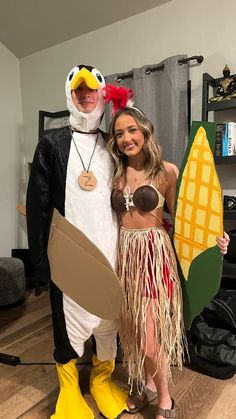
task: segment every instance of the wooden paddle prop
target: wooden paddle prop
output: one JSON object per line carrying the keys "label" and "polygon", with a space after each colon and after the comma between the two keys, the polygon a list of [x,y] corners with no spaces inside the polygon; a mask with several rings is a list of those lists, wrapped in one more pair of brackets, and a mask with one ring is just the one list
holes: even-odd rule
{"label": "wooden paddle prop", "polygon": [[61,291],[65,293],[86,310],[91,313],[103,319],[111,320],[119,318],[123,297],[121,287],[118,278],[109,262],[102,252],[78,229],[63,217],[54,209],[50,231],[48,245],[48,255],[51,273],[51,278]]}
{"label": "wooden paddle prop", "polygon": [[17,204],[17,207],[16,208],[18,212],[22,215],[26,216],[26,206],[22,204]]}

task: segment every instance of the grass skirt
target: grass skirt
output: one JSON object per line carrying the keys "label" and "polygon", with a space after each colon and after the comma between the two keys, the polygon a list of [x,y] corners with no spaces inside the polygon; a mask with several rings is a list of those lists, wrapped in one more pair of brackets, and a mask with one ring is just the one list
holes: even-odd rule
{"label": "grass skirt", "polygon": [[164,350],[167,360],[169,379],[171,375],[170,365],[176,365],[182,370],[184,347],[184,330],[182,314],[182,295],[174,252],[168,235],[165,229],[161,227],[142,229],[127,229],[121,226],[119,242],[119,276],[124,294],[124,301],[122,309],[120,332],[120,336],[124,354],[124,363],[128,367],[129,381],[132,389],[134,380],[140,392],[145,388],[144,367],[144,361],[149,343],[146,338],[147,308],[151,309],[152,318],[154,319],[155,339],[157,343],[157,360],[156,371],[158,370],[160,360],[158,356]]}

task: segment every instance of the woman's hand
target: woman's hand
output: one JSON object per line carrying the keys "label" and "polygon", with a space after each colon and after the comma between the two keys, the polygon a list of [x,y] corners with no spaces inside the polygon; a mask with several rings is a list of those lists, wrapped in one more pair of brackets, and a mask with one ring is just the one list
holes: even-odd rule
{"label": "woman's hand", "polygon": [[225,255],[227,253],[228,245],[230,241],[230,239],[229,235],[225,232],[224,233],[224,237],[217,237],[216,240],[218,246],[222,255]]}

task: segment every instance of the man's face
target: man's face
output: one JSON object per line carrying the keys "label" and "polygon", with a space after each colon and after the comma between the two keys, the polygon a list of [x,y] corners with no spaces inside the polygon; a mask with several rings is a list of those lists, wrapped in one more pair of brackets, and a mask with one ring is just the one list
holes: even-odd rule
{"label": "man's face", "polygon": [[77,89],[71,91],[71,93],[72,99],[74,104],[78,110],[79,111],[84,113],[88,113],[92,112],[95,108],[97,104],[98,98],[98,94],[97,90],[90,89],[85,83],[86,82],[82,82],[78,87]]}

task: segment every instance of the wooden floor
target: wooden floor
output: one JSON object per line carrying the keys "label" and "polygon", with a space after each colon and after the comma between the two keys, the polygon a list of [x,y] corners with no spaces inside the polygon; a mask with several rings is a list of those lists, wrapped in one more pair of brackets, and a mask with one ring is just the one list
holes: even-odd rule
{"label": "wooden floor", "polygon": [[[29,292],[24,302],[16,307],[0,311],[0,352],[12,354],[20,357],[22,362],[54,362],[52,355],[53,350],[51,318],[48,292],[38,297]],[[25,418],[49,418],[53,412],[58,392],[58,385],[55,365],[19,365],[15,367],[0,364],[0,418],[8,419]],[[236,376],[232,379],[224,381],[211,378],[192,371],[185,367],[182,373],[174,369],[173,374],[174,379],[171,388],[171,393],[176,402],[178,409],[178,419],[236,419]],[[90,365],[80,365],[81,386],[87,401],[94,410],[96,418],[99,418],[95,404],[88,390],[88,384]],[[144,409],[141,413],[133,415],[124,414],[121,419],[151,419],[155,417],[155,404]],[[126,374],[120,363],[118,363],[113,377],[122,384],[126,385]],[[88,357],[83,361],[89,361]]]}

